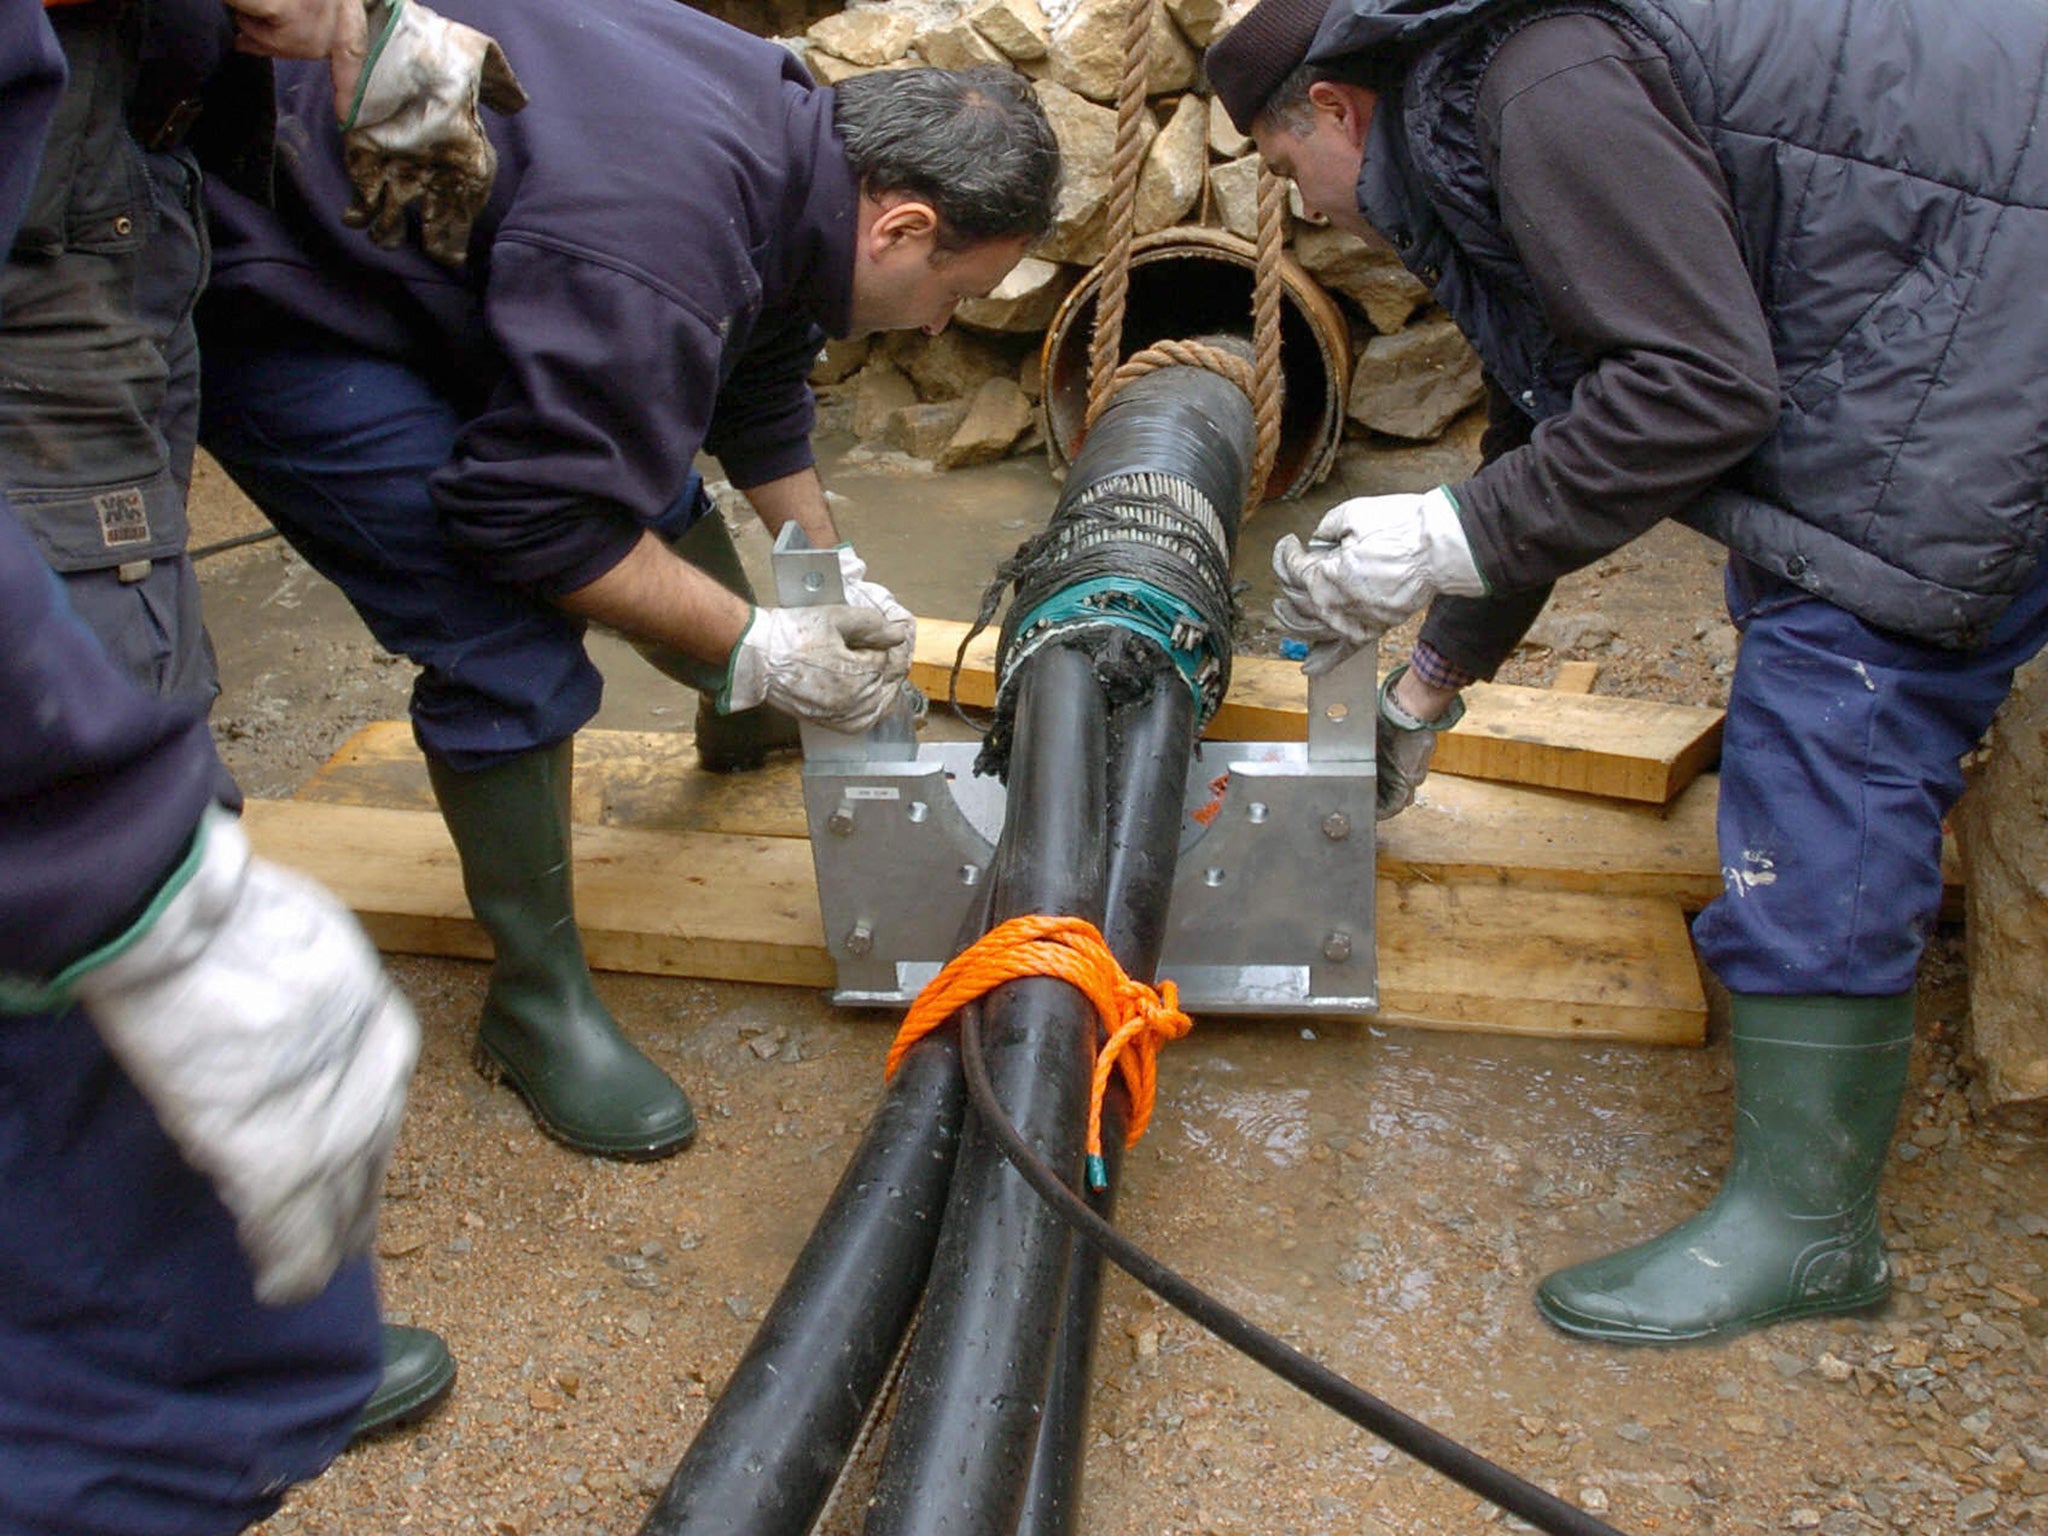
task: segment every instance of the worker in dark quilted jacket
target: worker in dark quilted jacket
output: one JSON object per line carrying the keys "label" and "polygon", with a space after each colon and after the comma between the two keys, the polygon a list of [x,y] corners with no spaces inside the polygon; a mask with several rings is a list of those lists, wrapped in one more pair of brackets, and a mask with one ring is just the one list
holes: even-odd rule
{"label": "worker in dark quilted jacket", "polygon": [[1207,54],[1211,81],[1236,123],[1334,226],[1385,238],[1458,323],[1489,374],[1490,420],[1477,473],[1424,494],[1359,498],[1335,506],[1310,540],[1278,543],[1279,620],[1310,643],[1310,671],[1332,665],[1426,607],[1419,644],[1380,694],[1381,815],[1408,804],[1466,683],[1491,675],[1533,621],[1554,582],[1673,517],[1728,546],[1727,601],[1742,638],[1726,719],[1718,833],[1725,888],[1693,928],[1702,958],[1729,990],[1737,1098],[1734,1160],[1712,1205],[1668,1234],[1547,1276],[1536,1299],[1551,1324],[1586,1338],[1664,1344],[1881,1303],[1890,1286],[1876,1194],[1906,1080],[1918,963],[1941,898],[1941,821],[1963,790],[1959,765],[2047,634],[2048,310],[2048,158],[2026,152],[2048,135],[2048,10],[2025,0],[1263,0]]}

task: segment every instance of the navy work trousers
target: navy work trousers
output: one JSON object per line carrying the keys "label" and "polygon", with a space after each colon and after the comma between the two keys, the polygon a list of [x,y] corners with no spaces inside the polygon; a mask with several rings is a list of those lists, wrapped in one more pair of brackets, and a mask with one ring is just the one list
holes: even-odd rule
{"label": "navy work trousers", "polygon": [[1977,650],[1949,651],[1884,632],[1737,557],[1728,565],[1728,602],[1742,636],[1724,732],[1717,833],[1725,891],[1695,921],[1693,935],[1707,967],[1735,994],[1896,997],[1912,989],[1925,942],[1940,906],[1942,822],[1964,790],[1960,760],[1978,744],[2011,686],[2014,672],[2048,641],[2048,561]]}
{"label": "navy work trousers", "polygon": [[[603,680],[584,650],[584,621],[520,589],[494,582],[475,558],[446,539],[426,481],[450,456],[462,420],[454,407],[416,370],[376,357],[219,344],[205,358],[203,442],[306,560],[343,591],[381,645],[420,665],[410,708],[422,750],[460,771],[478,770],[568,738],[597,713]],[[683,495],[651,528],[665,538],[676,538],[709,505],[694,473]]]}
{"label": "navy work trousers", "polygon": [[367,1258],[348,1263],[316,1299],[293,1308],[261,1306],[230,1217],[207,1181],[184,1162],[137,1091],[105,1051],[89,1018],[73,1012],[0,1017],[0,1437],[0,1536],[227,1536],[270,1514],[288,1486],[316,1475],[345,1446],[354,1417],[380,1378],[381,1346],[373,1274]]}

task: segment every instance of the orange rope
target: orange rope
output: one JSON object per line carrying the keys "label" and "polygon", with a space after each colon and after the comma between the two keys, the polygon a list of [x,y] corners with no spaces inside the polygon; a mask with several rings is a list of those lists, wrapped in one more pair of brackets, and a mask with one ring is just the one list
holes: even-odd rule
{"label": "orange rope", "polygon": [[1175,985],[1167,980],[1157,990],[1126,975],[1093,923],[1073,916],[1027,915],[999,924],[949,962],[921,991],[901,1025],[885,1063],[885,1075],[891,1078],[912,1046],[962,1007],[1009,981],[1040,975],[1065,981],[1088,997],[1108,1038],[1097,1054],[1093,1073],[1086,1143],[1090,1184],[1099,1190],[1104,1181],[1101,1145],[1101,1110],[1112,1071],[1120,1072],[1132,1106],[1125,1145],[1135,1146],[1149,1124],[1156,1092],[1157,1053],[1164,1044],[1187,1035],[1193,1021],[1178,1008]]}

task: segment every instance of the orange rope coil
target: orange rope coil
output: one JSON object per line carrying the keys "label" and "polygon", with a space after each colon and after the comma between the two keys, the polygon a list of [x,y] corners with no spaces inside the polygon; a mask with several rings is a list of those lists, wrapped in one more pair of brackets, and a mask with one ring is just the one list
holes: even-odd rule
{"label": "orange rope coil", "polygon": [[1119,1071],[1132,1105],[1125,1145],[1134,1147],[1150,1123],[1156,1091],[1158,1049],[1186,1035],[1193,1021],[1178,1008],[1176,987],[1169,980],[1154,988],[1127,975],[1093,924],[1076,916],[1027,915],[1002,922],[956,956],[919,993],[893,1042],[885,1064],[885,1077],[892,1077],[911,1047],[962,1007],[1007,982],[1041,975],[1065,981],[1087,996],[1107,1037],[1095,1059],[1087,1127],[1087,1168],[1091,1187],[1101,1189],[1106,1181],[1101,1151],[1101,1111],[1111,1073]]}

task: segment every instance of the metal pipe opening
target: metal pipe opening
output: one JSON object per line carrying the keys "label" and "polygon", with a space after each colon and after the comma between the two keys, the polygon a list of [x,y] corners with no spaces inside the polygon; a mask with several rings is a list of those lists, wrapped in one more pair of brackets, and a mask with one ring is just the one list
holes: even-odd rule
{"label": "metal pipe opening", "polygon": [[[1222,230],[1186,227],[1159,231],[1134,242],[1121,352],[1124,359],[1161,340],[1181,340],[1209,333],[1250,334],[1257,252],[1253,243]],[[1286,390],[1278,451],[1262,500],[1301,494],[1321,480],[1333,465],[1341,438],[1350,366],[1348,329],[1336,304],[1291,257],[1282,253],[1282,372]],[[1099,265],[1088,272],[1066,298],[1046,334],[1040,421],[1056,465],[1065,468],[1077,458],[1086,428],[1089,341],[1104,270]]]}

